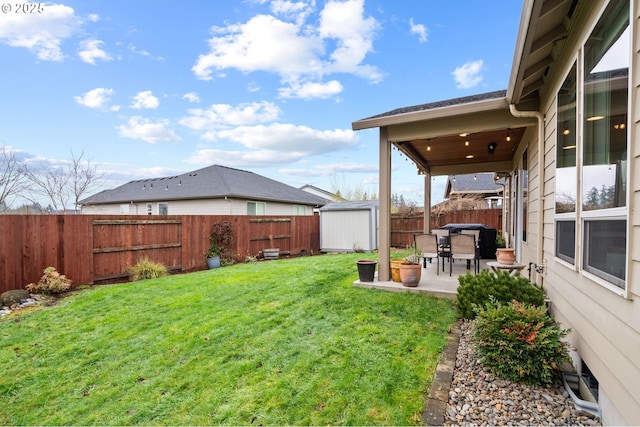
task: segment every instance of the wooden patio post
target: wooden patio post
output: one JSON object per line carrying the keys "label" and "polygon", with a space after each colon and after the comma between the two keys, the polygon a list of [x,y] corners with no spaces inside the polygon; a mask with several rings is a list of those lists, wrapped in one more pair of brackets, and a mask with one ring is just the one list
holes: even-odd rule
{"label": "wooden patio post", "polygon": [[390,257],[391,233],[391,146],[388,140],[386,127],[380,127],[379,142],[379,197],[380,203],[379,228],[378,281],[390,281]]}
{"label": "wooden patio post", "polygon": [[423,231],[425,234],[429,234],[431,230],[430,220],[431,208],[431,174],[426,171],[424,181],[424,202],[423,223]]}

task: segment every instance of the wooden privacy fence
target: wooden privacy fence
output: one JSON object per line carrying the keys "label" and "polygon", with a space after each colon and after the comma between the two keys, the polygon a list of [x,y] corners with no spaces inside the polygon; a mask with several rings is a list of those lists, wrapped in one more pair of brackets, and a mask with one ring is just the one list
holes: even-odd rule
{"label": "wooden privacy fence", "polygon": [[[432,213],[431,218],[431,229],[438,228],[447,224],[456,223],[475,223],[484,224],[497,230],[502,230],[502,209],[478,209],[476,210],[464,210],[447,212],[438,216]],[[413,244],[413,233],[422,233],[424,228],[424,219],[422,215],[409,217],[402,217],[398,215],[392,215],[391,222],[391,246],[398,247],[404,247]]]}
{"label": "wooden privacy fence", "polygon": [[318,216],[228,216],[218,215],[204,216],[58,215],[0,215],[0,292],[23,288],[26,284],[38,281],[44,268],[52,266],[72,280],[74,285],[120,280],[127,278],[126,269],[145,256],[166,266],[173,271],[191,271],[207,268],[204,255],[209,245],[209,239],[214,223],[228,221],[236,233],[235,253],[238,261],[242,261],[246,256],[254,256],[264,249],[278,246],[281,255],[297,255],[318,253],[320,249]]}

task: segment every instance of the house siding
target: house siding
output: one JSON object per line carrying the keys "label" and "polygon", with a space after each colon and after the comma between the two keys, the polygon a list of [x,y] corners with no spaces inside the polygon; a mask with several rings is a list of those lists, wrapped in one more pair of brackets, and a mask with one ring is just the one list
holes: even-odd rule
{"label": "house siding", "polygon": [[[172,200],[166,201],[160,200],[156,201],[135,203],[130,204],[129,214],[134,215],[147,215],[147,203],[152,203],[152,215],[158,215],[158,203],[168,203],[168,215],[247,215],[247,201],[257,201],[258,200],[229,199]],[[82,207],[82,214],[98,214],[117,215],[121,214],[120,209],[121,204],[90,205],[86,205]],[[289,216],[294,214],[293,205],[295,204],[265,201],[266,215],[285,215]],[[313,215],[313,206],[307,206],[306,215]]]}
{"label": "house siding", "polygon": [[[552,302],[552,312],[561,325],[572,330],[568,338],[573,350],[574,362],[583,359],[599,382],[599,402],[602,412],[602,422],[606,425],[635,425],[640,423],[640,327],[640,309],[638,305],[638,293],[640,289],[640,216],[633,207],[640,202],[640,146],[636,140],[640,124],[640,55],[638,51],[640,36],[638,29],[638,11],[634,9],[630,24],[632,31],[633,55],[630,71],[630,117],[634,121],[629,130],[629,184],[629,213],[628,259],[629,267],[627,276],[628,298],[615,293],[596,282],[582,272],[580,266],[572,266],[555,257],[555,221],[556,119],[556,93],[584,41],[595,24],[607,1],[597,1],[577,17],[571,30],[579,29],[580,34],[571,34],[567,47],[558,60],[541,97],[541,112],[545,113],[544,170],[543,192],[544,210],[543,257],[547,265],[542,282]],[[529,169],[530,187],[528,228],[532,233],[526,245],[531,245],[536,241],[533,236],[538,218],[534,213],[538,208],[539,189],[535,187],[539,181],[537,174],[538,167],[532,160],[537,158],[537,144],[534,140],[529,146]],[[523,262],[535,262],[535,250],[523,251]],[[579,226],[576,226],[576,238],[580,242],[582,238]],[[576,264],[581,258],[581,248],[576,255]]]}

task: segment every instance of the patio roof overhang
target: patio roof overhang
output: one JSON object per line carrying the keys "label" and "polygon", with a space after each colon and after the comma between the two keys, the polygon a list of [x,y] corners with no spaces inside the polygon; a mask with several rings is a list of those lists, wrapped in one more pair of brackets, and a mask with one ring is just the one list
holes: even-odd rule
{"label": "patio roof overhang", "polygon": [[538,124],[534,118],[516,118],[510,112],[504,91],[495,92],[436,103],[398,109],[352,123],[352,129],[357,130],[386,126],[387,140],[415,163],[419,172],[429,174],[433,176],[442,175],[487,172],[506,172],[512,169],[513,157],[527,127]]}

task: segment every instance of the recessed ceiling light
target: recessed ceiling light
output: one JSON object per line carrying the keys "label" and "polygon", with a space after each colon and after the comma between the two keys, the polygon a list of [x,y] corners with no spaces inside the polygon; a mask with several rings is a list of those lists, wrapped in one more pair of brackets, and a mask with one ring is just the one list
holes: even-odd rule
{"label": "recessed ceiling light", "polygon": [[470,154],[466,156],[467,159],[471,159],[474,158],[474,155]]}
{"label": "recessed ceiling light", "polygon": [[470,135],[469,133],[462,133],[460,134],[459,135],[459,136],[464,137],[466,137]]}

